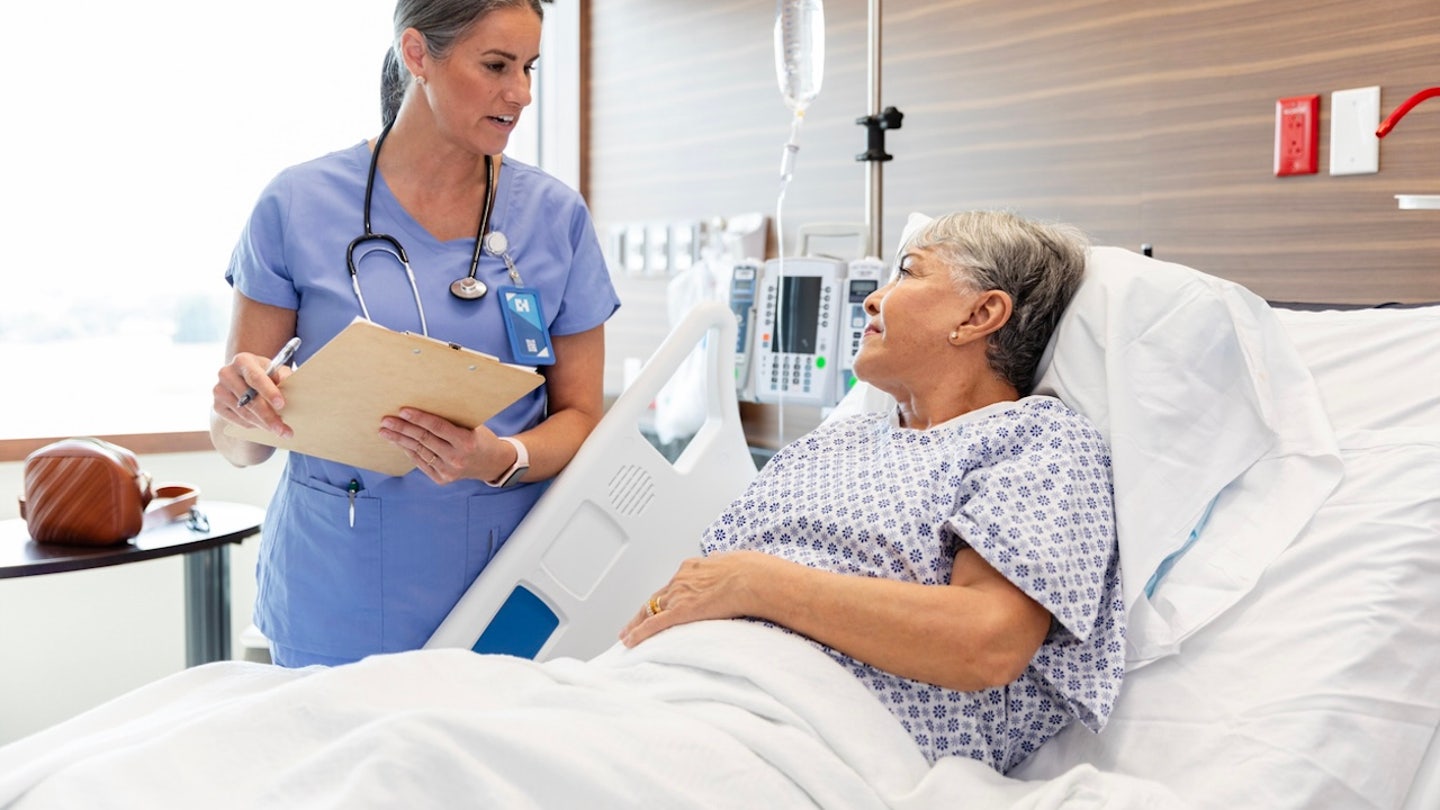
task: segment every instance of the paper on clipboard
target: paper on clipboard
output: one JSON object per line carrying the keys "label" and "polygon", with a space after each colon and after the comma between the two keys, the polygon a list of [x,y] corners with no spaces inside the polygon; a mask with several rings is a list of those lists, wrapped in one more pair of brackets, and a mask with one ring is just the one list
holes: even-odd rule
{"label": "paper on clipboard", "polygon": [[421,335],[396,332],[358,317],[279,384],[287,402],[281,416],[295,433],[287,439],[265,430],[227,425],[227,435],[392,475],[403,475],[415,466],[404,452],[378,435],[381,419],[409,405],[473,429],[545,381],[539,373],[502,363],[495,357]]}

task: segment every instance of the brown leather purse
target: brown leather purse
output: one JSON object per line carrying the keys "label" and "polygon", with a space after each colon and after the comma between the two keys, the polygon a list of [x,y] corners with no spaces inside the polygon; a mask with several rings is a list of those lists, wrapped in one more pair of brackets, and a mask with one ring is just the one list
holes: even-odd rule
{"label": "brown leather purse", "polygon": [[23,472],[24,490],[18,502],[31,537],[38,542],[100,546],[122,542],[138,535],[146,526],[172,521],[188,515],[198,499],[198,489],[181,483],[153,487],[151,476],[142,469],[134,453],[124,447],[96,438],[71,438],[49,444],[27,455]]}

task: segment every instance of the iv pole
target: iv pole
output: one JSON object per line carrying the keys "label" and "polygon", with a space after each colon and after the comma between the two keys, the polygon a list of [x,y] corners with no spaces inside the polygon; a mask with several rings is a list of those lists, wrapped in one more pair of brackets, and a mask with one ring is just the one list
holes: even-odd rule
{"label": "iv pole", "polygon": [[883,244],[883,163],[892,159],[892,155],[885,152],[885,130],[901,128],[903,113],[893,107],[881,109],[881,12],[882,0],[868,0],[868,83],[871,114],[860,118],[855,123],[867,127],[867,151],[855,157],[857,161],[870,162],[866,178],[865,216],[868,233],[869,253],[878,257]]}

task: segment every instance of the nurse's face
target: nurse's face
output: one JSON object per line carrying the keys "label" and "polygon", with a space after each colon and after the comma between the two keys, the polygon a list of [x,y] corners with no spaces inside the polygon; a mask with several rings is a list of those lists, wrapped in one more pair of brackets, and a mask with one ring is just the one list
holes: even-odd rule
{"label": "nurse's face", "polygon": [[532,72],[540,54],[541,19],[526,7],[508,7],[491,12],[477,22],[466,36],[458,40],[445,58],[434,63],[426,78],[428,92],[438,129],[458,143],[480,154],[498,154],[503,151],[523,109],[532,102],[531,87]]}
{"label": "nurse's face", "polygon": [[857,377],[891,394],[916,389],[944,363],[953,361],[953,349],[948,339],[980,292],[966,289],[956,282],[949,267],[927,250],[905,253],[888,283],[866,297],[864,305],[871,318],[862,337],[854,368]]}

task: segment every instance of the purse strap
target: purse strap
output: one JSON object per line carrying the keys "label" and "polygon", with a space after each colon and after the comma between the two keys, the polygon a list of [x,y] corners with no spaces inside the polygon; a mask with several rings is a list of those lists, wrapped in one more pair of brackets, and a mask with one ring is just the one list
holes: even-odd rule
{"label": "purse strap", "polygon": [[148,528],[179,520],[188,516],[198,503],[199,489],[189,484],[177,483],[168,483],[154,486],[154,495],[146,510],[144,525]]}

